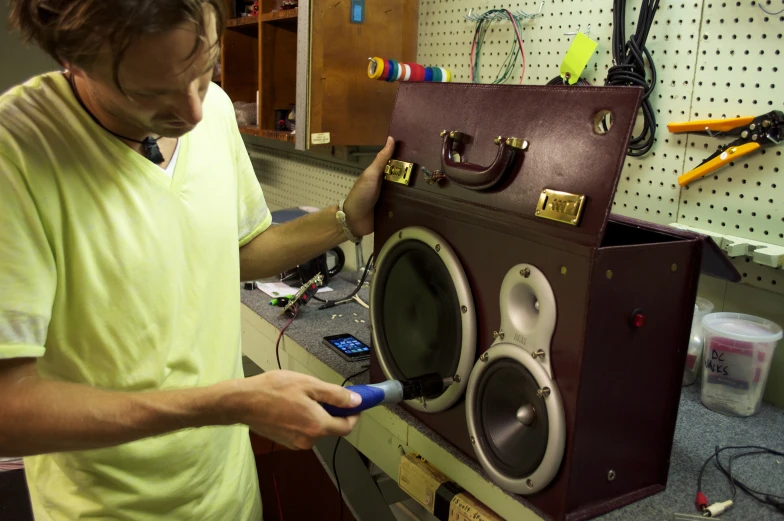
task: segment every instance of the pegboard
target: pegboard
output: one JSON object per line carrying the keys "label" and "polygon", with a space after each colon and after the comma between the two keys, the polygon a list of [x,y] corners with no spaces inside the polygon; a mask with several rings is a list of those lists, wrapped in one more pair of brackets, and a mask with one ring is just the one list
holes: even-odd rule
{"label": "pegboard", "polygon": [[248,146],[249,152],[255,171],[263,190],[267,203],[271,210],[300,206],[311,206],[322,208],[337,204],[347,196],[361,170],[323,161],[300,153],[283,151],[257,146]]}
{"label": "pegboard", "polygon": [[[651,99],[658,123],[653,150],[642,158],[627,157],[613,204],[612,212],[661,224],[679,222],[704,229],[784,246],[784,182],[778,170],[784,166],[779,148],[771,148],[681,189],[677,183],[678,175],[693,168],[718,145],[732,140],[668,133],[666,123],[699,119],[758,115],[783,106],[774,97],[776,83],[784,85],[784,61],[780,56],[784,16],[764,14],[754,1],[661,0],[647,43],[656,65],[656,86]],[[574,36],[565,34],[579,29],[600,44],[582,76],[593,85],[602,85],[611,64],[612,4],[609,0],[545,0],[540,16],[522,22],[527,67],[523,84],[542,85],[559,74],[560,62]],[[502,2],[471,0],[420,0],[418,40],[418,63],[449,68],[458,82],[470,82],[469,59],[475,24],[463,17],[471,11],[474,15],[495,7],[536,13],[541,0]],[[489,83],[495,78],[515,38],[510,22],[494,22],[481,49],[480,82]],[[747,283],[784,294],[784,273],[741,257],[734,260]],[[633,34],[638,2],[627,2],[626,36]],[[517,75],[510,82],[519,83],[519,60]],[[776,10],[775,1],[767,10]]]}

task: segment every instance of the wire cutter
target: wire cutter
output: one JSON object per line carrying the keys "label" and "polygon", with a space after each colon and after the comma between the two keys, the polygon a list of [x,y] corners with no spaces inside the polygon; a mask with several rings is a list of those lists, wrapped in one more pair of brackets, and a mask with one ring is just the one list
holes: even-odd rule
{"label": "wire cutter", "polygon": [[684,186],[695,180],[700,178],[741,157],[768,146],[777,145],[784,139],[784,115],[781,111],[775,110],[757,117],[746,117],[712,120],[702,120],[668,124],[668,130],[673,133],[682,133],[686,132],[716,137],[725,136],[738,136],[737,139],[726,145],[719,146],[717,151],[708,157],[696,168],[679,176],[678,180],[679,186]]}

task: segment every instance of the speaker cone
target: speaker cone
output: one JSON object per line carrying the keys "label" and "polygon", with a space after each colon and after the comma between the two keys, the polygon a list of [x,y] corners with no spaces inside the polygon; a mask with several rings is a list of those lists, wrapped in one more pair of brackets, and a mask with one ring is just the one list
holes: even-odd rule
{"label": "speaker cone", "polygon": [[379,254],[373,281],[370,306],[374,345],[381,367],[388,378],[408,378],[434,373],[447,377],[459,376],[457,383],[449,387],[440,397],[419,405],[413,402],[408,405],[432,412],[443,410],[452,405],[463,392],[475,358],[475,318],[472,298],[465,275],[454,252],[438,235],[424,228],[414,227],[401,230],[386,243]]}
{"label": "speaker cone", "polygon": [[477,400],[471,405],[475,408],[474,416],[478,421],[477,429],[489,449],[487,454],[493,466],[511,478],[518,479],[528,476],[540,466],[547,447],[549,426],[547,409],[544,399],[536,394],[539,387],[534,377],[525,367],[510,359],[499,359],[488,366],[477,385]]}

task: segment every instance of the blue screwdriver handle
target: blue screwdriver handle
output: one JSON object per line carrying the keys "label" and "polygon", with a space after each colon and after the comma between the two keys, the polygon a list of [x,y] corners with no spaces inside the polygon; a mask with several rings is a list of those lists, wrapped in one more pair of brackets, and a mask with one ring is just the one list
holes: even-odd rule
{"label": "blue screwdriver handle", "polygon": [[322,404],[325,410],[331,415],[335,417],[345,417],[355,415],[359,413],[382,403],[386,396],[384,389],[371,385],[348,386],[347,389],[356,393],[362,397],[362,402],[358,406],[351,408],[342,408],[326,404]]}

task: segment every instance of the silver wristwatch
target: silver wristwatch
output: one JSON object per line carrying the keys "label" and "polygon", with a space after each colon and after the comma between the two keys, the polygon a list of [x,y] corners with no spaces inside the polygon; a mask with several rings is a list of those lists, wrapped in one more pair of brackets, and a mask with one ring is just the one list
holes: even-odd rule
{"label": "silver wristwatch", "polygon": [[351,232],[348,227],[346,223],[346,215],[344,211],[344,205],[345,199],[340,201],[339,205],[339,209],[336,215],[337,220],[341,225],[343,229],[344,233],[348,240],[355,244],[359,244],[363,238],[359,237],[355,237]]}

